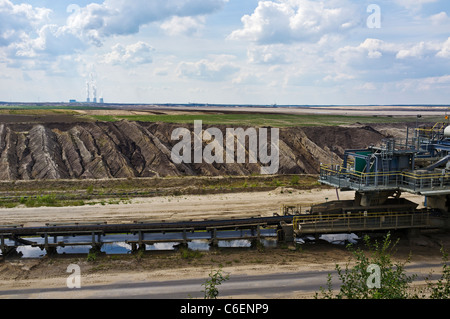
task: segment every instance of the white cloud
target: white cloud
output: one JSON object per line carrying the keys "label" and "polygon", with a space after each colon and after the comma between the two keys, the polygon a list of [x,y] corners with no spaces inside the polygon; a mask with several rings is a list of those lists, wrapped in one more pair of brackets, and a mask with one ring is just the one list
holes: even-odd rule
{"label": "white cloud", "polygon": [[435,83],[439,84],[443,84],[449,86],[450,86],[450,75],[446,75],[444,76],[436,77],[432,77],[424,79],[423,82],[427,83],[428,84],[435,84]]}
{"label": "white cloud", "polygon": [[433,3],[434,3],[440,0],[395,0],[395,2],[399,5],[404,7],[408,9],[420,9],[424,4]]}
{"label": "white cloud", "polygon": [[232,83],[236,85],[254,85],[263,84],[262,78],[265,76],[261,74],[255,74],[255,72],[251,72],[245,71],[246,72],[241,72],[237,74],[237,76],[233,78]]}
{"label": "white cloud", "polygon": [[[333,67],[330,74],[326,79],[333,79],[340,74],[349,74],[353,76],[355,80],[374,83],[385,83],[387,79],[391,82],[402,82],[402,89],[412,89],[411,83],[416,83],[421,79],[429,79],[447,75],[450,64],[450,39],[444,42],[428,41],[423,41],[416,43],[389,42],[378,39],[367,39],[358,45],[352,46],[345,46],[329,54],[334,60]],[[415,80],[412,82],[405,82],[406,79]]]}
{"label": "white cloud", "polygon": [[98,46],[102,45],[105,37],[117,35],[129,35],[138,33],[141,27],[154,22],[167,20],[173,17],[195,17],[212,13],[222,8],[228,0],[170,0],[160,1],[134,0],[131,6],[128,1],[122,0],[106,0],[101,4],[92,3],[81,9],[70,16],[67,21],[68,27],[87,40]]}
{"label": "white cloud", "polygon": [[364,83],[356,87],[356,89],[361,90],[369,91],[373,91],[377,89],[376,85],[375,84],[370,82],[365,82],[367,83]]}
{"label": "white cloud", "polygon": [[365,64],[369,60],[373,60],[382,58],[386,54],[390,55],[395,54],[398,50],[397,44],[388,43],[384,41],[377,39],[369,38],[357,46],[347,46],[340,48],[334,52],[332,54],[337,62],[342,65],[358,65]]}
{"label": "white cloud", "polygon": [[262,44],[300,42],[318,41],[323,36],[329,33],[341,33],[351,29],[359,24],[361,19],[355,12],[355,7],[349,1],[333,1],[333,5],[329,5],[330,2],[305,0],[280,0],[276,1],[260,1],[254,12],[250,15],[246,15],[242,17],[243,28],[232,32],[229,36],[230,39],[243,39]]}
{"label": "white cloud", "polygon": [[325,76],[323,80],[326,82],[331,81],[335,82],[339,82],[345,80],[351,80],[355,79],[355,76],[353,75],[341,73],[340,73],[333,75],[329,75]]}
{"label": "white cloud", "polygon": [[[60,62],[69,59],[73,65],[76,60],[75,55],[85,47],[83,42],[65,29],[61,28],[56,25],[46,24],[36,31],[36,35],[30,34],[25,34],[17,41],[10,43],[4,50],[6,58],[6,62],[10,67],[26,69],[30,70],[34,69],[39,70],[44,70],[49,74],[61,74],[62,71],[54,72],[55,69],[60,70]],[[67,66],[70,66],[70,63],[63,63]],[[72,71],[72,67],[68,68]]]}
{"label": "white cloud", "polygon": [[450,58],[450,36],[442,45],[439,51],[436,55],[437,57],[446,58]]}
{"label": "white cloud", "polygon": [[[80,97],[84,97],[85,81],[94,65],[98,74],[103,74],[102,87],[107,91],[108,101],[137,102],[184,102],[202,100],[221,103],[225,101],[252,103],[355,103],[366,100],[369,95],[385,102],[409,101],[444,101],[448,95],[450,62],[449,13],[445,0],[397,0],[380,2],[383,20],[381,29],[368,29],[365,23],[369,14],[366,9],[368,2],[352,0],[251,0],[226,4],[228,0],[87,0],[63,9],[58,1],[40,1],[0,0],[0,99],[20,100],[25,94],[28,100],[35,100],[38,92],[43,100],[44,95],[61,99],[53,88],[55,83],[73,97],[80,98],[74,90],[80,81]],[[114,88],[122,86],[128,88],[119,94]],[[36,3],[45,3],[46,8],[38,8]],[[30,86],[30,90],[17,89]]]}
{"label": "white cloud", "polygon": [[437,14],[433,15],[429,18],[431,21],[433,25],[437,26],[450,22],[450,20],[446,12],[445,13],[444,11]]}
{"label": "white cloud", "polygon": [[98,4],[92,3],[83,8],[80,8],[80,10],[74,12],[67,20],[67,27],[80,37],[89,42],[98,46],[102,45],[101,35],[101,31],[105,26],[105,17],[113,14],[113,10],[110,10]]}
{"label": "white cloud", "polygon": [[39,70],[44,70],[48,74],[59,74],[61,70],[60,65],[63,60],[58,57],[65,55],[71,55],[85,48],[81,40],[73,34],[66,28],[50,23],[50,16],[54,11],[44,8],[39,8],[26,4],[15,5],[10,0],[0,0],[0,48],[4,57],[4,63],[11,67],[30,70],[34,69]]}
{"label": "white cloud", "polygon": [[36,45],[36,49],[50,55],[56,56],[59,55],[69,55],[77,51],[83,50],[86,46],[79,38],[70,32],[71,31],[64,27],[59,27],[53,24],[47,24],[40,29],[38,33],[38,37],[34,41]]}
{"label": "white cloud", "polygon": [[148,44],[142,41],[126,46],[121,45],[123,44],[117,44],[113,47],[111,52],[103,56],[103,62],[107,64],[128,66],[132,66],[144,64],[152,63],[152,53],[154,49]]}
{"label": "white cloud", "polygon": [[160,28],[164,30],[167,34],[172,36],[181,35],[186,35],[190,36],[198,34],[199,30],[203,29],[206,18],[204,16],[192,17],[182,17],[174,16],[160,25]]}
{"label": "white cloud", "polygon": [[[57,25],[50,22],[53,11],[45,8],[38,8],[28,4],[15,5],[9,0],[0,0],[0,52],[10,67],[32,69],[50,68],[51,63],[57,63],[59,57],[76,56],[84,51],[92,45],[102,46],[106,38],[116,35],[131,35],[139,32],[141,26],[157,21],[164,21],[161,27],[169,34],[191,34],[200,29],[205,21],[204,14],[209,14],[221,8],[229,0],[172,0],[158,1],[134,0],[133,5],[124,0],[106,0],[101,3],[91,3],[83,7],[74,5],[67,7],[77,10],[68,10],[69,15],[65,25]],[[104,56],[103,62],[110,64],[134,65],[152,62],[151,47],[140,41],[135,44],[124,47],[119,44],[109,53]]]}
{"label": "white cloud", "polygon": [[34,31],[36,28],[49,21],[49,16],[52,11],[50,9],[42,8],[35,8],[28,4],[22,4],[16,5],[8,0],[0,0],[0,47],[11,43],[20,41],[21,38]]}
{"label": "white cloud", "polygon": [[249,63],[272,64],[283,64],[288,62],[287,49],[282,45],[265,45],[261,46],[250,46],[247,51],[247,55]]}
{"label": "white cloud", "polygon": [[405,92],[408,91],[428,91],[447,90],[447,93],[450,88],[450,75],[443,75],[445,76],[428,77],[416,79],[407,79],[400,81],[395,86]]}
{"label": "white cloud", "polygon": [[178,66],[177,71],[178,77],[184,77],[207,81],[222,81],[226,79],[230,76],[235,73],[240,69],[234,61],[236,57],[228,55],[220,55],[216,56],[213,56],[207,59],[203,59],[199,61],[195,62],[181,62]]}
{"label": "white cloud", "polygon": [[397,59],[414,58],[419,58],[423,56],[428,50],[427,45],[424,41],[421,42],[408,49],[403,49],[399,50],[396,56]]}
{"label": "white cloud", "polygon": [[400,49],[395,57],[398,59],[414,58],[419,59],[427,57],[427,58],[431,58],[435,56],[442,58],[450,58],[450,37],[445,41],[441,42],[429,41],[426,42],[422,41],[416,44],[412,45],[402,45],[403,48]]}
{"label": "white cloud", "polygon": [[446,58],[450,57],[450,37],[445,42],[427,41],[428,42],[423,41],[416,43],[409,44],[407,43],[400,43],[388,42],[378,39],[369,38],[357,46],[346,46],[337,50],[334,56],[339,62],[350,63],[361,58],[376,59],[382,58],[386,55],[393,56],[398,60],[403,60],[408,58],[415,59],[420,59],[426,57],[430,57],[437,56]]}

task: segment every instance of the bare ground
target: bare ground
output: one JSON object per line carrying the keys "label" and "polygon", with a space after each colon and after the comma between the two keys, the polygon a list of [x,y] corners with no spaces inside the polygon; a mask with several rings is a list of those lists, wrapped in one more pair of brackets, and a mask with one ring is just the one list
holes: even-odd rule
{"label": "bare ground", "polygon": [[[265,217],[271,216],[275,213],[280,213],[282,204],[300,204],[307,206],[337,199],[337,195],[335,189],[322,189],[302,190],[286,187],[280,187],[270,191],[258,192],[246,192],[227,194],[164,196],[147,198],[137,198],[131,199],[129,204],[106,205],[98,204],[92,206],[66,207],[48,207],[28,208],[20,207],[8,209],[0,209],[0,218],[3,224],[22,224],[29,227],[43,225],[47,222],[59,223],[100,221],[112,224],[119,223],[132,223],[136,221],[176,221],[252,217],[261,216]],[[354,199],[354,192],[338,192],[340,200]],[[420,204],[423,198],[413,195],[404,196]]]}
{"label": "bare ground", "polygon": [[[260,250],[242,249],[226,249],[204,252],[186,259],[178,252],[149,252],[141,256],[132,255],[120,256],[100,256],[93,262],[88,262],[85,256],[68,255],[49,258],[8,260],[0,262],[0,290],[18,290],[30,288],[66,287],[67,265],[75,263],[81,266],[83,285],[93,285],[123,282],[132,282],[197,278],[206,278],[211,269],[221,268],[231,275],[253,275],[278,272],[296,272],[304,270],[333,270],[335,265],[346,263],[351,255],[343,245],[336,245],[320,242],[302,246],[297,250],[287,247],[268,248]],[[270,191],[199,195],[164,196],[145,198],[133,198],[128,204],[73,207],[56,207],[0,209],[1,224],[23,224],[27,226],[43,225],[47,222],[104,221],[111,223],[126,223],[136,221],[171,221],[191,219],[196,220],[236,217],[269,216],[279,212],[282,204],[310,204],[336,199],[335,190],[320,189],[300,190],[285,188],[278,188]],[[305,109],[288,108],[276,109],[239,108],[238,111],[298,114],[315,114],[378,115],[382,114],[394,116],[401,115],[415,116],[420,112],[425,112],[429,115],[442,115],[447,109],[402,108],[382,107],[359,108],[323,108],[317,107]],[[448,249],[450,238],[449,234],[426,234],[412,241],[401,234],[395,234],[401,236],[396,259],[404,261],[412,252],[412,263],[438,263],[441,259],[440,246],[441,242]],[[26,129],[32,123],[71,123],[79,121],[86,121],[84,114],[95,114],[110,115],[129,114],[130,110],[122,111],[115,110],[111,111],[80,112],[81,118],[66,114],[58,114],[52,117],[32,116],[27,117],[1,114],[0,119],[2,123],[23,124]],[[190,114],[194,111],[205,112],[205,108],[179,108],[167,109],[155,107],[150,112],[173,112]],[[377,127],[376,129],[386,135],[398,136],[404,133],[404,128],[396,129],[391,126],[387,127]],[[312,296],[295,293],[287,295],[272,297],[283,298],[300,298]],[[341,199],[353,198],[353,192],[339,193]],[[422,197],[405,196],[421,205]],[[214,109],[208,108],[208,111],[229,111],[222,108]],[[432,268],[423,270],[426,276]],[[76,297],[86,297],[82,291]],[[329,148],[333,147],[334,141],[329,141]],[[6,188],[20,186],[19,182]],[[317,139],[322,137],[317,134],[312,134]],[[39,293],[30,297],[39,298]],[[149,110],[145,108],[142,111],[146,114]],[[260,295],[246,297],[260,298]],[[141,114],[138,109],[134,114]]]}
{"label": "bare ground", "polygon": [[[75,263],[81,266],[84,285],[113,284],[111,283],[169,280],[195,278],[206,278],[211,270],[221,268],[232,275],[254,275],[268,273],[293,272],[313,270],[333,270],[335,265],[347,263],[351,254],[343,245],[336,245],[321,242],[303,245],[299,248],[285,247],[258,249],[235,248],[204,252],[185,258],[180,252],[147,252],[143,255],[100,256],[93,262],[88,262],[85,255],[63,255],[51,258],[6,260],[0,263],[0,290],[8,290],[32,288],[66,287],[67,265]],[[302,204],[306,205],[336,199],[336,191],[327,189],[299,190],[284,188],[278,188],[267,192],[227,194],[168,196],[133,199],[130,204],[53,208],[17,208],[0,210],[0,217],[4,223],[19,223],[27,226],[44,224],[45,222],[104,221],[111,223],[124,223],[139,220],[198,220],[237,217],[272,216],[275,212],[279,213],[281,204]],[[450,236],[446,234],[431,234],[411,241],[399,232],[401,239],[396,256],[399,260],[405,260],[412,252],[412,263],[437,263],[441,260],[440,243],[450,244]],[[311,296],[298,293],[272,297],[281,298],[302,298]],[[340,192],[338,196],[342,199],[352,199],[354,192]],[[421,205],[421,197],[406,196]],[[80,292],[75,297],[86,297]],[[425,276],[432,269],[426,269]],[[258,298],[263,296],[247,296]]]}
{"label": "bare ground", "polygon": [[[26,226],[34,226],[43,225],[49,221],[57,223],[74,222],[104,221],[111,224],[120,223],[131,223],[135,221],[174,221],[230,218],[234,217],[239,218],[258,216],[271,216],[275,213],[280,213],[281,204],[298,204],[303,203],[307,205],[323,202],[327,198],[336,198],[335,190],[310,190],[302,191],[291,188],[278,188],[271,191],[261,192],[225,194],[193,195],[166,196],[147,198],[137,198],[131,199],[129,204],[105,205],[98,204],[91,206],[69,207],[50,207],[28,208],[21,207],[9,209],[0,209],[0,217],[3,224],[22,224]],[[353,194],[349,193],[342,193],[340,198],[352,198]]]}

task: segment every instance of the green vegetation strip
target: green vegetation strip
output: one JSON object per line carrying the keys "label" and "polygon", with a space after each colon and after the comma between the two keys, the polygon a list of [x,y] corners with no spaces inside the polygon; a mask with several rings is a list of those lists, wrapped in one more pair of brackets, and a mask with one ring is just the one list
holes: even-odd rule
{"label": "green vegetation strip", "polygon": [[[52,105],[31,104],[29,105],[0,105],[0,115],[58,115],[56,114],[72,115],[88,119],[109,122],[124,120],[146,122],[159,122],[179,124],[193,124],[195,120],[201,120],[206,125],[228,125],[251,126],[289,127],[302,126],[332,126],[353,124],[358,122],[367,124],[386,123],[399,123],[414,122],[417,120],[416,116],[383,116],[379,115],[361,116],[320,114],[298,114],[254,113],[232,113],[186,114],[164,114],[132,115],[81,115],[74,111],[79,110],[112,110],[115,108],[102,106],[96,107],[78,104]],[[434,123],[444,121],[443,116],[423,116],[420,122],[429,122]]]}
{"label": "green vegetation strip", "polygon": [[292,192],[290,188],[301,189],[309,189],[326,187],[317,182],[318,176],[314,175],[278,175],[276,176],[249,176],[245,177],[237,176],[203,178],[199,177],[138,178],[130,179],[90,180],[55,180],[21,181],[0,182],[0,208],[12,208],[21,205],[28,207],[51,207],[118,204],[128,204],[132,198],[141,197],[197,195],[209,194],[266,191],[275,189],[279,187],[287,187],[279,192]]}
{"label": "green vegetation strip", "polygon": [[[111,115],[92,115],[91,117],[99,121],[113,122],[123,120],[146,122],[160,122],[180,124],[193,124],[195,120],[200,120],[206,125],[228,125],[251,126],[291,127],[300,126],[333,126],[358,123],[384,123],[415,122],[417,117],[365,116],[325,115],[309,115],[287,114],[261,114],[255,113],[251,114],[245,113],[240,114],[204,114],[192,115],[188,114],[176,115],[131,115],[127,116]],[[433,122],[438,122],[444,120],[440,117],[423,117],[420,121]]]}

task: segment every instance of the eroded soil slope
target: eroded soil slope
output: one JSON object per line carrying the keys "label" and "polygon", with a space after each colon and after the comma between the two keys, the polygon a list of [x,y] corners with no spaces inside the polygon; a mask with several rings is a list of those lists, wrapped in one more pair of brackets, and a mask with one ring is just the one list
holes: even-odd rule
{"label": "eroded soil slope", "polygon": [[[0,180],[64,179],[85,178],[93,179],[191,175],[196,176],[247,175],[260,174],[260,164],[249,164],[247,159],[245,164],[206,164],[175,164],[171,158],[171,149],[179,142],[170,139],[175,128],[186,127],[193,133],[193,127],[188,125],[161,123],[148,123],[121,121],[116,122],[20,124],[0,124]],[[362,148],[379,143],[387,134],[370,126],[361,125],[352,127],[313,127],[305,128],[297,127],[280,129],[280,157],[279,174],[291,174],[302,173],[313,174],[318,173],[320,162],[327,163],[338,160],[346,148]],[[214,126],[222,130],[225,137],[226,127]],[[248,154],[248,144],[246,150]]]}

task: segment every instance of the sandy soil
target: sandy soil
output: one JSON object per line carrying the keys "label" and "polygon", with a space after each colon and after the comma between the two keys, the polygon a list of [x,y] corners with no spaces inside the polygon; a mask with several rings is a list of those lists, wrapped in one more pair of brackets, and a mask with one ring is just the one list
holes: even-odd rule
{"label": "sandy soil", "polygon": [[[95,297],[90,289],[81,289],[77,291],[67,289],[66,282],[68,276],[67,267],[71,264],[77,264],[81,267],[82,287],[90,287],[119,284],[195,279],[206,280],[211,270],[220,268],[231,277],[236,276],[255,276],[267,274],[294,273],[313,271],[333,272],[337,263],[343,267],[351,261],[351,254],[344,246],[327,244],[315,244],[304,248],[300,251],[294,251],[289,249],[271,248],[264,251],[234,249],[217,253],[211,252],[206,252],[192,260],[182,259],[178,253],[160,254],[154,254],[150,253],[139,259],[130,255],[113,258],[109,256],[103,257],[94,262],[88,262],[85,257],[59,257],[39,259],[25,259],[0,263],[0,291],[10,291],[1,298],[47,298],[66,299]],[[439,265],[441,261],[437,244],[428,247],[416,246],[403,242],[400,248],[400,254],[395,259],[402,263],[406,261],[408,251],[412,248],[415,253],[411,262],[407,264],[412,272],[421,279],[427,277],[430,273],[439,274],[442,269]],[[279,298],[287,299],[294,298],[313,298],[320,287],[326,287],[326,275],[319,284],[316,291],[298,291],[290,293],[274,294],[266,291],[253,295],[239,295],[230,298],[274,299]],[[41,294],[40,291],[48,288],[56,290],[52,292],[46,292]],[[22,290],[32,291],[28,294],[20,295]],[[423,267],[423,263],[436,265],[432,267]],[[334,283],[339,282],[335,276]],[[20,292],[15,296],[12,292]]]}
{"label": "sandy soil", "polygon": [[[255,275],[267,273],[293,272],[312,270],[333,270],[336,263],[346,263],[351,254],[343,246],[323,243],[304,247],[300,251],[287,248],[267,248],[263,250],[231,249],[224,252],[202,252],[201,256],[190,259],[183,258],[177,253],[151,253],[140,258],[129,255],[116,257],[104,255],[95,262],[88,262],[85,256],[62,256],[49,258],[9,260],[0,263],[0,290],[9,290],[31,288],[65,287],[67,275],[66,269],[69,264],[76,263],[83,269],[83,285],[109,284],[126,282],[155,281],[195,278],[206,278],[211,269],[221,267],[228,273],[235,275]],[[196,196],[192,195],[133,199],[129,204],[115,205],[54,208],[26,208],[0,209],[0,217],[3,223],[22,224],[29,226],[46,224],[44,222],[105,221],[112,223],[124,223],[139,220],[197,220],[230,217],[270,216],[279,211],[282,204],[297,204],[308,205],[336,199],[335,189],[298,190],[286,188],[278,188],[268,192],[207,195]],[[406,259],[410,251],[414,249],[413,262],[440,262],[439,244],[423,237],[420,241],[413,243],[408,240],[402,242],[399,258]],[[312,296],[299,293],[273,297],[280,298],[300,298]],[[354,192],[339,192],[340,199],[353,199]],[[422,198],[415,196],[405,196],[420,204]],[[86,297],[81,292],[75,298]],[[262,296],[243,296],[251,298],[257,298]]]}
{"label": "sandy soil", "polygon": [[[22,224],[26,227],[41,226],[48,222],[58,223],[99,221],[111,224],[120,223],[132,223],[136,221],[178,221],[250,217],[263,216],[271,216],[275,213],[280,213],[283,204],[300,204],[304,206],[309,206],[329,200],[337,200],[337,195],[335,189],[323,189],[301,190],[281,187],[271,191],[263,192],[223,194],[169,196],[146,198],[133,198],[128,204],[106,205],[99,204],[76,207],[48,207],[30,208],[18,207],[10,209],[0,209],[0,219],[4,225],[13,224]],[[354,192],[339,192],[339,199],[354,199]],[[411,195],[403,196],[419,204],[423,201],[422,197]]]}

